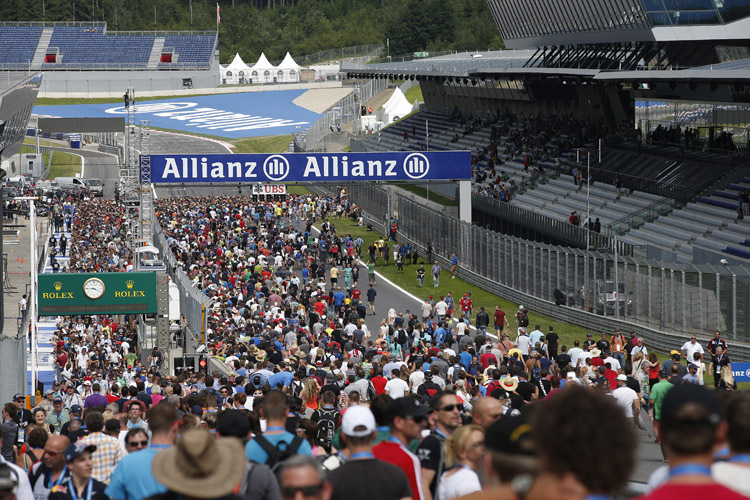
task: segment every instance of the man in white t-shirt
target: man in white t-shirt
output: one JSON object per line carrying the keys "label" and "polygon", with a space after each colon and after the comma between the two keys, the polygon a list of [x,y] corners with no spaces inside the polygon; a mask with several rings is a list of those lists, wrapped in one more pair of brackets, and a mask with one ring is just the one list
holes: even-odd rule
{"label": "man in white t-shirt", "polygon": [[571,364],[573,367],[577,367],[579,358],[583,352],[583,349],[580,348],[580,342],[575,339],[573,348],[569,349],[568,354],[571,359]]}
{"label": "man in white t-shirt", "polygon": [[604,359],[604,363],[610,363],[611,367],[611,369],[617,372],[619,372],[619,371],[622,367],[618,359],[613,357],[610,353],[610,355]]}
{"label": "man in white t-shirt", "polygon": [[519,330],[519,336],[517,340],[517,346],[519,350],[520,350],[524,357],[528,357],[531,344],[531,340],[526,333],[526,328],[522,327]]}
{"label": "man in white t-shirt", "polygon": [[642,338],[638,338],[638,343],[631,351],[631,357],[636,357],[637,353],[642,352],[644,357],[648,356],[648,351],[644,344],[644,342]]}
{"label": "man in white t-shirt", "polygon": [[694,356],[696,352],[700,354],[700,362],[703,363],[704,361],[704,351],[700,343],[697,342],[697,336],[692,336],[691,340],[687,342],[683,345],[681,349],[683,357],[687,360],[688,364],[695,361]]}
{"label": "man in white t-shirt", "polygon": [[411,392],[415,394],[424,381],[425,376],[423,372],[419,370],[415,370],[409,377],[409,383],[411,387]]}
{"label": "man in white t-shirt", "polygon": [[441,297],[439,301],[435,304],[434,309],[435,313],[437,316],[439,321],[442,321],[447,312],[448,306],[443,297]]}
{"label": "man in white t-shirt", "polygon": [[632,418],[640,413],[640,402],[637,393],[626,385],[627,379],[626,375],[620,373],[616,378],[618,386],[612,393],[618,405],[623,409],[624,413],[627,418]]}
{"label": "man in white t-shirt", "polygon": [[385,388],[385,393],[389,395],[394,399],[400,398],[406,395],[409,390],[409,386],[405,381],[400,378],[398,369],[397,370],[392,371],[392,378],[386,383]]}

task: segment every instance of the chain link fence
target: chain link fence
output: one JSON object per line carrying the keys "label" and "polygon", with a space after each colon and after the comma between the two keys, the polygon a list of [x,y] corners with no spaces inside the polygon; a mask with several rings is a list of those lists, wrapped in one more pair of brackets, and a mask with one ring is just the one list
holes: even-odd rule
{"label": "chain link fence", "polygon": [[366,62],[378,56],[384,51],[384,44],[371,44],[367,45],[352,46],[332,49],[296,57],[296,62],[302,66],[308,66],[330,61],[354,58],[362,58]]}
{"label": "chain link fence", "polygon": [[327,150],[324,138],[343,124],[355,121],[359,116],[359,107],[376,95],[385,90],[388,85],[388,81],[384,79],[375,79],[355,86],[354,91],[342,99],[323,116],[311,126],[294,134],[296,151],[308,151]]}
{"label": "chain link fence", "polygon": [[[650,346],[665,352],[680,346],[691,334],[703,339],[711,338],[713,330],[720,330],[724,338],[733,340],[734,360],[750,360],[750,281],[750,269],[740,266],[718,266],[669,263],[611,253],[545,244],[509,236],[472,225],[431,209],[400,194],[391,194],[381,186],[365,184],[346,187],[350,199],[362,207],[368,221],[382,234],[390,214],[399,220],[398,239],[415,245],[422,256],[430,244],[433,258],[448,266],[453,252],[459,257],[459,276],[467,281],[512,301],[523,304],[541,314],[583,326],[593,331],[610,332],[616,328],[635,331],[646,338]],[[315,193],[333,194],[333,187],[316,186]]]}
{"label": "chain link fence", "polygon": [[[16,393],[27,394],[27,360],[26,337],[25,333],[14,336],[4,336],[0,335],[0,363],[3,373],[2,380],[4,381],[0,385],[0,403],[10,402]],[[24,323],[28,326],[28,320]]]}
{"label": "chain link fence", "polygon": [[199,338],[206,328],[206,317],[205,312],[213,305],[213,300],[206,296],[203,291],[194,286],[171,251],[162,228],[158,223],[154,223],[154,244],[159,249],[161,257],[167,267],[167,272],[179,290],[180,298],[180,307],[181,315],[186,319],[183,323],[187,328],[194,338]]}

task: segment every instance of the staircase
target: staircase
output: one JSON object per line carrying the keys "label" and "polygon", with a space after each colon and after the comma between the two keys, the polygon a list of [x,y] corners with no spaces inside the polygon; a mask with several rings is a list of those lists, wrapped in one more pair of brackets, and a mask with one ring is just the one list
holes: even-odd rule
{"label": "staircase", "polygon": [[161,59],[162,52],[165,42],[165,37],[156,37],[154,42],[147,66],[148,69],[157,69]]}
{"label": "staircase", "polygon": [[51,38],[54,28],[44,28],[37,47],[33,57],[31,64],[33,69],[39,69],[43,63]]}

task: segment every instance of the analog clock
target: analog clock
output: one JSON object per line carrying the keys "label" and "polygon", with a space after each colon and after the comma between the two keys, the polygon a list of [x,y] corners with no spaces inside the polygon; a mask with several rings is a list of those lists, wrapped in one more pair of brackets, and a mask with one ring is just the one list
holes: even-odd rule
{"label": "analog clock", "polygon": [[83,286],[83,289],[86,296],[91,299],[94,300],[98,299],[104,294],[105,288],[104,282],[98,278],[91,278],[86,281]]}

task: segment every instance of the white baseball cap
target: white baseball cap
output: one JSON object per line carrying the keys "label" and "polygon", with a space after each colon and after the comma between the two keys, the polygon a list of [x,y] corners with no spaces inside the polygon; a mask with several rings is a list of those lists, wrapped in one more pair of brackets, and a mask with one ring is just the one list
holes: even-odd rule
{"label": "white baseball cap", "polygon": [[376,424],[374,416],[370,409],[364,406],[352,406],[347,409],[342,418],[341,430],[344,435],[352,437],[362,437],[367,436],[376,431]]}

